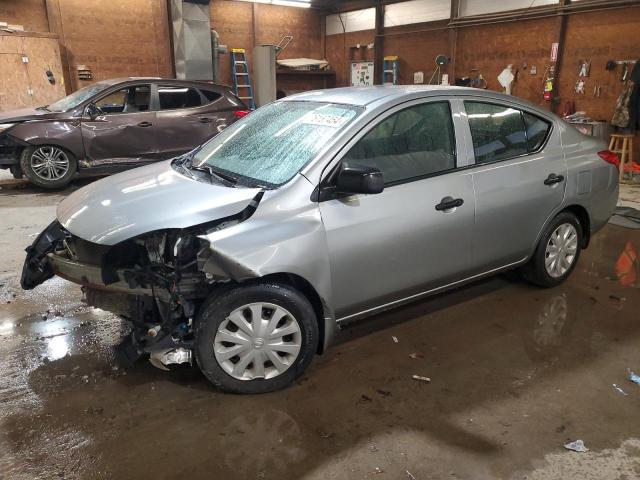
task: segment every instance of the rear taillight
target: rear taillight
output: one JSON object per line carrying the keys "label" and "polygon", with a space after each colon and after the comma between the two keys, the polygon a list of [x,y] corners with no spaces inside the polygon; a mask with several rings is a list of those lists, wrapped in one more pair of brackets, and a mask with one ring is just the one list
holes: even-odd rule
{"label": "rear taillight", "polygon": [[237,110],[233,112],[235,117],[238,118],[242,118],[251,113],[249,110]]}
{"label": "rear taillight", "polygon": [[606,162],[616,166],[618,169],[620,165],[620,161],[616,153],[613,152],[609,150],[606,150],[598,152],[598,156]]}

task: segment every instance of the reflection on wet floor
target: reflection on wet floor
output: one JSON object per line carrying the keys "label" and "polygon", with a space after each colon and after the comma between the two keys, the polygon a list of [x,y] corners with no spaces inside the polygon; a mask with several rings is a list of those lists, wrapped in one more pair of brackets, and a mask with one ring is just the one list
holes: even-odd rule
{"label": "reflection on wet floor", "polygon": [[[549,290],[532,289],[511,275],[497,277],[348,326],[340,335],[338,345],[314,362],[306,375],[290,389],[262,396],[228,396],[213,389],[196,369],[184,367],[162,372],[143,362],[126,371],[118,367],[113,349],[127,332],[126,325],[108,312],[82,307],[77,287],[57,279],[0,308],[0,477],[16,479],[49,478],[408,478],[406,470],[417,478],[521,478],[538,468],[548,473],[548,455],[562,454],[562,444],[581,437],[593,452],[617,446],[640,431],[640,387],[626,380],[626,368],[640,369],[639,338],[640,284],[632,269],[620,268],[620,256],[640,247],[640,231],[608,226],[583,254],[576,272],[565,285]],[[431,383],[416,382],[413,374],[431,377]],[[628,397],[611,387],[620,384]]]}

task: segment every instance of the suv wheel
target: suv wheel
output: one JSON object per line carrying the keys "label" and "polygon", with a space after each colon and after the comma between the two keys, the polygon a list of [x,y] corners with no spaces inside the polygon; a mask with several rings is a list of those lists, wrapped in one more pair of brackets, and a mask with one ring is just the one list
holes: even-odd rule
{"label": "suv wheel", "polygon": [[534,284],[543,287],[553,287],[563,282],[571,273],[577,264],[581,251],[583,234],[581,225],[576,216],[569,212],[564,212],[557,215],[545,229],[532,259],[522,270],[525,279]]}
{"label": "suv wheel", "polygon": [[262,283],[229,289],[213,295],[202,307],[196,319],[195,332],[195,352],[198,365],[206,377],[215,385],[225,391],[247,394],[266,393],[286,387],[302,374],[311,361],[317,349],[318,337],[318,326],[315,311],[305,296],[293,288],[281,284]]}
{"label": "suv wheel", "polygon": [[60,147],[52,145],[44,145],[35,147],[28,147],[23,150],[21,155],[20,162],[21,170],[32,183],[43,188],[53,189],[62,188],[68,184],[75,173],[77,169],[77,162],[75,158],[72,154]]}

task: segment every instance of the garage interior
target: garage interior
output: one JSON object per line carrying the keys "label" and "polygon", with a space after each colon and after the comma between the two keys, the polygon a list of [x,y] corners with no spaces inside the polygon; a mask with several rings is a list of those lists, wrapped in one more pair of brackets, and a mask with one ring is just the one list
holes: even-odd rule
{"label": "garage interior", "polygon": [[[20,279],[26,248],[56,216],[56,207],[66,196],[104,177],[79,173],[62,191],[39,188],[22,176],[0,169],[0,453],[0,479],[173,478],[278,479],[640,479],[640,377],[640,293],[640,133],[630,125],[620,126],[619,109],[626,90],[633,87],[632,72],[640,63],[640,1],[634,0],[241,0],[0,0],[0,112],[44,106],[96,82],[130,76],[213,81],[236,93],[248,111],[297,93],[339,87],[382,85],[460,85],[506,93],[565,119],[581,132],[604,142],[622,160],[618,206],[636,214],[618,214],[593,238],[568,281],[549,290],[531,287],[510,271],[345,326],[338,332],[335,347],[316,357],[308,370],[289,388],[262,395],[232,395],[215,389],[196,368],[181,364],[162,372],[146,360],[124,367],[117,349],[129,332],[118,315],[85,304],[79,286],[57,277],[30,291],[21,290]],[[588,450],[578,451],[565,447],[581,439]]]}

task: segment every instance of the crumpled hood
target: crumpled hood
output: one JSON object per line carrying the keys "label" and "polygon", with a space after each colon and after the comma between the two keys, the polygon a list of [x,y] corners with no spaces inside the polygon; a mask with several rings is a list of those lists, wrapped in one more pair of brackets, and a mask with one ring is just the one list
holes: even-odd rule
{"label": "crumpled hood", "polygon": [[11,110],[0,112],[0,123],[13,123],[39,119],[44,119],[58,116],[57,112],[49,112],[42,110],[37,110],[33,108],[25,108],[23,109]]}
{"label": "crumpled hood", "polygon": [[151,231],[172,228],[185,228],[236,214],[242,211],[261,190],[257,188],[229,187],[220,184],[211,184],[188,178],[173,169],[170,161],[164,161],[117,174],[95,182],[73,193],[60,203],[57,210],[58,221],[71,233],[87,241],[104,245],[112,245]]}

